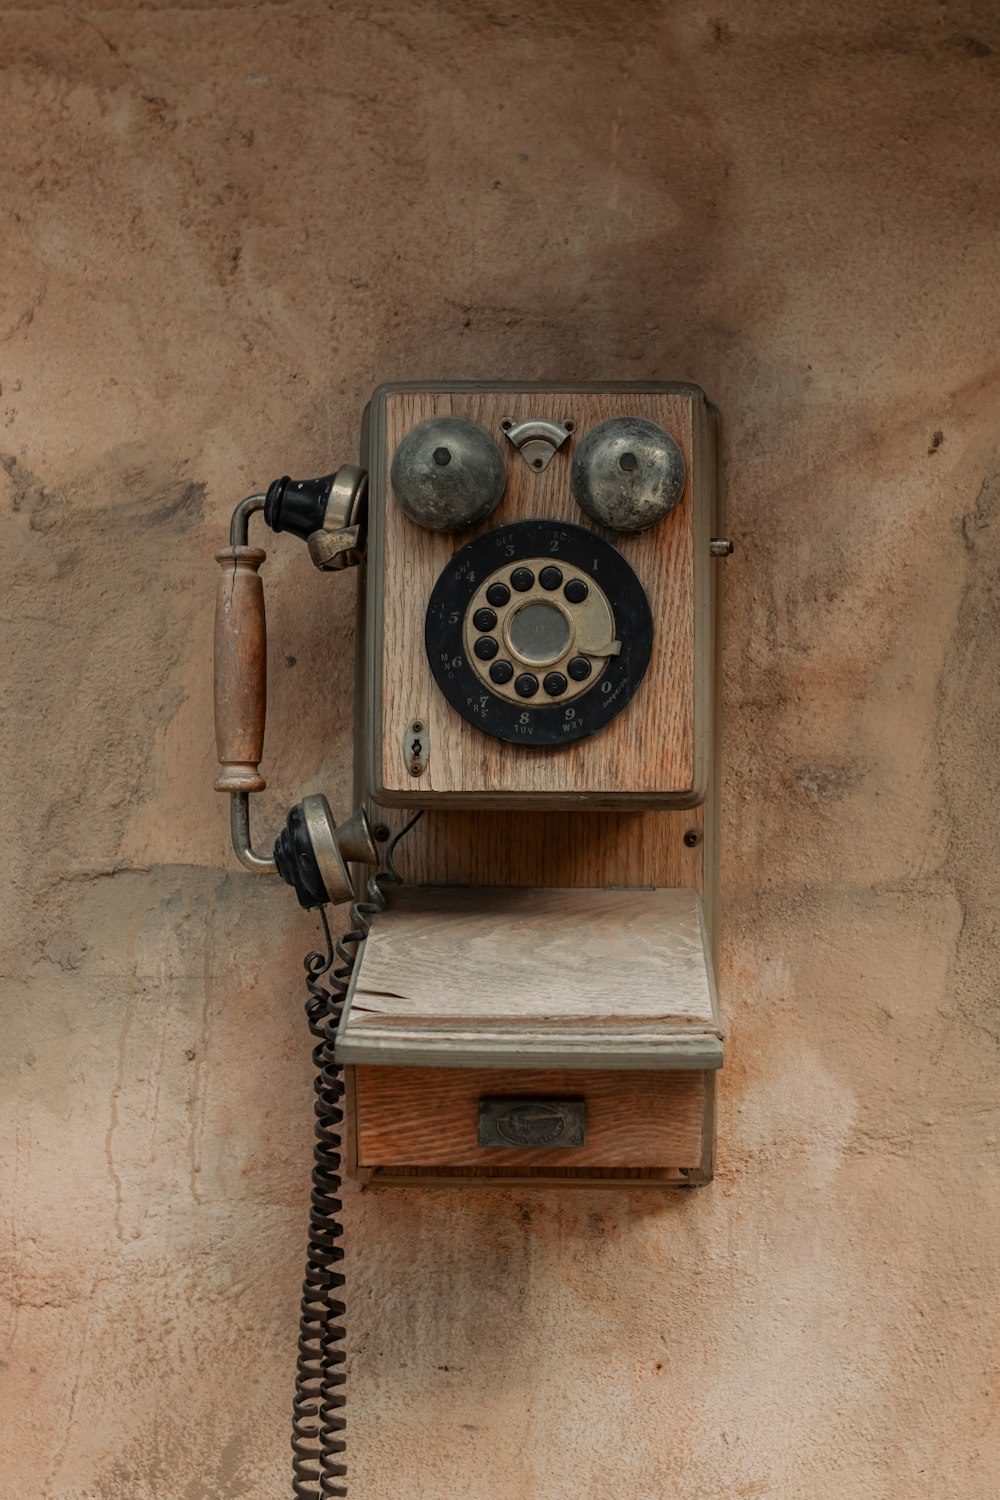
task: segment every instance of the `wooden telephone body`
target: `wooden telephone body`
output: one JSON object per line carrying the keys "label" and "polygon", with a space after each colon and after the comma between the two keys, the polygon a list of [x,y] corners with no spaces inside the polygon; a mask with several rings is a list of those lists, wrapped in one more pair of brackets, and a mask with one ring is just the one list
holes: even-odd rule
{"label": "wooden telephone body", "polygon": [[[691,385],[573,386],[402,384],[381,387],[365,414],[361,458],[369,473],[367,561],[360,578],[355,772],[357,797],[373,823],[397,831],[415,807],[427,811],[399,848],[399,867],[406,880],[360,952],[338,1042],[346,1083],[349,1171],[375,1184],[532,1182],[700,1185],[712,1178],[715,1073],[722,1059],[713,974],[717,936],[717,782],[714,726],[716,595],[711,546],[717,523],[717,417],[701,391]],[[646,674],[625,708],[592,736],[553,746],[510,743],[486,734],[448,703],[432,673],[424,634],[428,601],[442,572],[468,543],[518,522],[540,521],[590,532],[620,551],[642,582],[653,614],[653,641]],[[596,424],[625,415],[645,418],[671,433],[684,456],[684,489],[673,513],[637,536],[611,533],[582,514],[569,482],[575,446]],[[441,414],[466,418],[494,435],[507,468],[502,499],[489,517],[458,533],[421,528],[394,503],[390,468],[399,441],[418,424]],[[649,945],[682,907],[678,922],[700,922],[703,955],[697,1016],[682,1014],[666,1041],[661,1006],[615,1020],[639,990],[618,994],[636,943]],[[477,1135],[477,1110],[484,1098],[580,1099],[588,1122],[583,1145],[482,1145]],[[366,970],[378,971],[401,997],[418,953],[433,955],[424,981],[440,1016],[375,1015]],[[564,423],[572,432],[539,473],[504,433],[538,416]],[[606,1014],[573,1015],[572,990],[599,973]],[[460,1014],[466,990],[489,991],[498,1024]],[[433,962],[435,922],[454,945],[454,964]],[[518,1045],[518,1005],[538,1032]],[[411,756],[414,724],[420,730],[418,759]],[[505,989],[522,998],[506,1007]]]}

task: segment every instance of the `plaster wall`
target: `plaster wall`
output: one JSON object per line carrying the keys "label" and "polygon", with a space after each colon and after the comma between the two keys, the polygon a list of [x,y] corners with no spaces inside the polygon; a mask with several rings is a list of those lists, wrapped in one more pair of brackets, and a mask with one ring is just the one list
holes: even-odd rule
{"label": "plaster wall", "polygon": [[[724,567],[723,997],[730,1044],[720,1095],[718,1179],[704,1192],[348,1193],[352,1488],[359,1500],[845,1500],[992,1500],[998,1489],[997,889],[1000,884],[997,649],[1000,23],[994,6],[968,3],[551,3],[105,3],[0,7],[0,283],[4,859],[2,1098],[2,1495],[43,1500],[260,1500],[286,1492],[288,1420],[311,1137],[311,1080],[299,965],[318,933],[284,888],[238,872],[212,781],[211,616],[218,547],[234,500],[280,473],[315,474],[353,457],[361,406],[378,381],[398,377],[694,379],[722,408],[733,557]],[[305,790],[349,799],[353,581],[316,575],[295,542],[275,540],[267,566],[271,682],[262,829]]]}

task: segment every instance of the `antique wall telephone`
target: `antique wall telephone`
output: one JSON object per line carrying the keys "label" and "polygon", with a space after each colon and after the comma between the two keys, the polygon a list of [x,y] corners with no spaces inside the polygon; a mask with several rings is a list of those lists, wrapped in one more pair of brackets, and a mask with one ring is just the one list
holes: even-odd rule
{"label": "antique wall telephone", "polygon": [[[374,1184],[554,1182],[694,1186],[711,1180],[715,1073],[724,1058],[712,967],[715,936],[714,567],[731,545],[715,536],[717,416],[698,388],[683,384],[544,387],[456,384],[382,386],[365,411],[361,467],[346,465],[318,481],[280,480],[237,505],[221,566],[216,624],[217,789],[230,793],[234,850],[248,870],[278,873],[323,920],[328,951],[307,956],[308,1020],[317,1042],[317,1140],[293,1437],[295,1489],[300,1496],[344,1495],[343,1342],[339,1235],[341,1126],[346,1120],[347,1171]],[[264,552],[249,546],[249,519],[259,510],[270,529],[301,537],[317,567],[334,571],[365,561],[359,597],[356,811],[338,826],[324,796],[310,795],[291,810],[269,856],[253,850],[248,798],[261,788],[265,697]],[[349,930],[333,948],[324,906],[354,899]],[[405,835],[410,881],[404,889],[393,858]]]}

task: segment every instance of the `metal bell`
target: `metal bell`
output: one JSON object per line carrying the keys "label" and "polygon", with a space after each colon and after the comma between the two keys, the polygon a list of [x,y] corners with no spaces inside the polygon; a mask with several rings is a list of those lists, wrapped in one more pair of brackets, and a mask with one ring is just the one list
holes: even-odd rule
{"label": "metal bell", "polygon": [[505,464],[498,445],[483,428],[464,418],[445,416],[428,419],[411,430],[398,445],[391,464],[391,486],[397,502],[411,520],[434,531],[458,531],[488,517],[498,504],[505,487]]}
{"label": "metal bell", "polygon": [[678,444],[661,426],[646,419],[626,416],[609,419],[592,428],[581,440],[574,455],[571,471],[571,486],[575,499],[584,512],[604,527],[623,533],[642,533],[671,513],[679,502],[685,483],[685,462]]}

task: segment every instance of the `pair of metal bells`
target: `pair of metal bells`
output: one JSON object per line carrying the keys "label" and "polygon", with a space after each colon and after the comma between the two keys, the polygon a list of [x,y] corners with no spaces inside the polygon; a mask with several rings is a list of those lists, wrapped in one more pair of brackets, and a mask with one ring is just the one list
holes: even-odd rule
{"label": "pair of metal bells", "polygon": [[[632,415],[607,419],[588,431],[578,444],[571,463],[571,490],[581,509],[601,526],[622,533],[642,533],[673,512],[681,497],[685,481],[685,461],[676,440],[658,424]],[[433,531],[458,531],[486,519],[496,508],[504,492],[506,477],[504,458],[496,441],[484,428],[465,418],[442,416],[422,422],[403,438],[396,450],[391,464],[391,484],[396,501],[411,520]]]}

